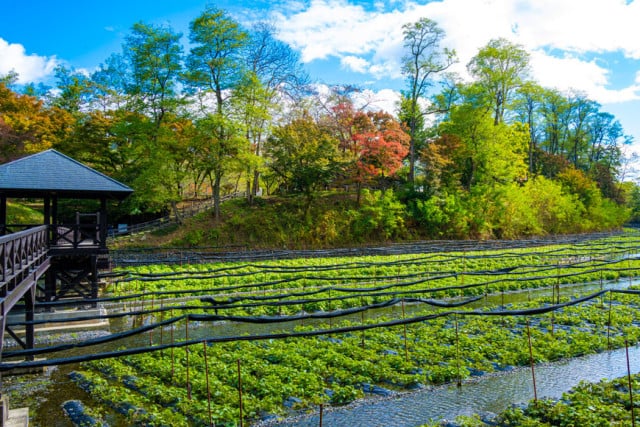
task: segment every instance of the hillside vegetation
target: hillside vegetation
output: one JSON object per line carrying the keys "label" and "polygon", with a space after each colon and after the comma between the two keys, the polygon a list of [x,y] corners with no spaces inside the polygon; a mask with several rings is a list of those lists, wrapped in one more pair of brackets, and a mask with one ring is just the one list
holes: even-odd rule
{"label": "hillside vegetation", "polygon": [[[268,246],[320,247],[414,238],[508,239],[526,236],[605,230],[621,226],[630,216],[630,208],[640,206],[637,185],[622,182],[627,164],[622,147],[633,142],[616,118],[584,95],[542,87],[530,75],[530,52],[504,38],[488,41],[467,64],[470,80],[446,72],[456,61],[455,53],[440,45],[445,33],[436,22],[424,17],[403,26],[403,48],[399,71],[406,83],[392,111],[377,110],[364,89],[338,84],[330,87],[309,81],[298,52],[277,38],[277,29],[264,22],[246,29],[225,11],[209,6],[189,26],[188,42],[170,26],[136,22],[124,40],[121,52],[111,55],[93,74],[59,67],[55,88],[19,86],[16,73],[0,76],[0,161],[9,161],[52,147],[135,189],[132,197],[109,208],[112,223],[134,224],[174,211],[183,201],[208,197],[215,202],[210,215],[204,215],[166,239],[175,244],[202,245],[233,244]],[[243,191],[247,202],[235,201],[223,208],[223,195]]]}
{"label": "hillside vegetation", "polygon": [[[255,198],[251,204],[244,198],[234,199],[222,204],[220,220],[216,220],[213,211],[206,211],[186,220],[181,224],[151,232],[117,238],[109,245],[114,248],[135,247],[223,247],[275,249],[314,249],[378,244],[382,243],[439,238],[462,238],[468,230],[452,230],[428,228],[412,214],[410,210],[393,191],[389,190],[384,193],[364,191],[359,206],[355,194],[336,192],[323,194],[309,210],[305,210],[304,199],[296,197],[281,197]],[[573,204],[568,204],[570,211],[553,211],[548,204],[540,207],[538,211],[531,211],[529,204],[521,204],[520,209],[529,211],[530,222],[517,223],[514,215],[525,216],[526,212],[513,211],[509,227],[504,229],[504,238],[527,237],[545,235],[544,226],[557,234],[567,234],[616,229],[628,218],[627,210],[607,203],[597,209],[590,209],[592,217],[587,216],[571,218],[569,214],[580,215]],[[562,196],[550,194],[549,198],[560,197],[555,203],[561,204]],[[554,224],[541,224],[545,220],[554,221]],[[465,223],[461,218],[450,223]]]}
{"label": "hillside vegetation", "polygon": [[41,209],[36,209],[24,203],[12,202],[8,201],[7,204],[7,224],[44,224],[43,218],[44,216]]}

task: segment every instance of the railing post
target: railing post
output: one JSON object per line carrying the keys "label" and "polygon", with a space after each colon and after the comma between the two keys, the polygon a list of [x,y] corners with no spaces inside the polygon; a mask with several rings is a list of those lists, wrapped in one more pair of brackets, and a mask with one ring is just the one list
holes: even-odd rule
{"label": "railing post", "polygon": [[0,235],[4,235],[6,232],[7,207],[7,199],[6,195],[2,195],[1,197],[0,195]]}
{"label": "railing post", "polygon": [[100,210],[98,218],[99,235],[100,247],[105,250],[107,247],[108,223],[107,225],[107,207],[106,198],[102,198],[100,202]]}
{"label": "railing post", "polygon": [[72,246],[76,249],[79,245],[80,229],[80,213],[76,211],[76,218],[75,225],[73,229],[73,242]]}

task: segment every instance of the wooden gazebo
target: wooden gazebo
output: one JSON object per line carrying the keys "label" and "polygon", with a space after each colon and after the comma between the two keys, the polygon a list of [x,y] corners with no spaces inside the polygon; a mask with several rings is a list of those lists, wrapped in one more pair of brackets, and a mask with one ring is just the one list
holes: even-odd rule
{"label": "wooden gazebo", "polygon": [[[24,230],[36,226],[32,224],[7,224],[7,199],[14,198],[43,200],[44,225],[48,228],[48,254],[51,259],[51,266],[46,273],[45,286],[39,289],[39,298],[44,301],[52,301],[65,297],[79,297],[87,299],[97,297],[97,270],[100,261],[108,254],[107,243],[107,199],[122,200],[132,193],[133,189],[55,150],[51,149],[0,165],[0,236]],[[59,221],[58,204],[59,199],[91,199],[99,201],[99,208],[97,212],[75,212],[75,220],[63,222]]]}

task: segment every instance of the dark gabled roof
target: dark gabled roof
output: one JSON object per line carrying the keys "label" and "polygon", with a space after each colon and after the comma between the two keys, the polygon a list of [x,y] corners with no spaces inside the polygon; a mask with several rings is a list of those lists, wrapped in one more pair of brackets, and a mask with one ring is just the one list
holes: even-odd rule
{"label": "dark gabled roof", "polygon": [[51,149],[39,153],[24,157],[8,163],[0,165],[0,195],[5,195],[11,197],[42,197],[50,195],[66,198],[108,198],[123,199],[134,191],[131,188],[55,150]]}

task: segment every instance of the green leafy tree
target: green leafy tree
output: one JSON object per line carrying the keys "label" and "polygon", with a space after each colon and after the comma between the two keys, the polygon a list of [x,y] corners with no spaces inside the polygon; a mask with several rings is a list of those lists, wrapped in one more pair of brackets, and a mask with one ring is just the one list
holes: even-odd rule
{"label": "green leafy tree", "polygon": [[565,151],[568,159],[572,164],[576,168],[587,170],[587,157],[590,143],[589,134],[589,124],[591,117],[599,110],[599,105],[594,101],[590,100],[583,94],[573,94],[569,99],[568,121],[566,125],[567,129],[567,138],[565,142]]}
{"label": "green leafy tree", "polygon": [[[259,96],[244,97],[249,109],[256,111],[263,110],[267,113],[261,120],[252,119],[247,135],[253,147],[253,152],[257,158],[262,157],[262,149],[264,141],[270,133],[271,120],[267,119],[280,115],[280,101],[291,102],[297,102],[303,89],[308,83],[308,77],[302,66],[299,53],[295,51],[286,43],[277,39],[277,30],[272,24],[265,22],[258,22],[251,29],[249,33],[249,39],[244,50],[245,67],[249,74],[258,80],[261,85]],[[247,195],[250,202],[260,186],[261,167],[259,160],[249,172],[252,176],[252,181],[247,182]],[[250,102],[254,102],[254,106],[249,106]],[[247,92],[239,92],[241,96]]]}
{"label": "green leafy tree", "polygon": [[450,120],[440,125],[440,134],[459,139],[458,152],[452,153],[455,160],[450,165],[461,170],[457,173],[460,177],[463,188],[470,190],[475,185],[491,185],[508,183],[526,178],[526,166],[524,162],[528,137],[526,127],[519,123],[509,125],[502,123],[496,125],[491,120],[488,114],[474,103],[474,96],[478,90],[477,85],[470,85],[466,90],[469,96],[469,102],[454,107],[450,116]]}
{"label": "green leafy tree", "polygon": [[403,93],[403,108],[402,119],[407,126],[410,137],[409,156],[409,181],[412,185],[415,180],[415,165],[418,151],[423,142],[420,138],[424,121],[423,116],[427,113],[421,106],[420,101],[426,99],[427,91],[434,83],[435,76],[450,67],[455,61],[455,52],[440,46],[445,34],[443,30],[438,27],[437,23],[427,18],[422,18],[414,23],[403,25],[405,55],[403,59],[402,72],[406,79],[408,88]]}
{"label": "green leafy tree", "polygon": [[226,90],[233,89],[242,76],[243,70],[242,52],[248,42],[248,33],[242,29],[238,23],[228,16],[226,12],[215,8],[207,8],[203,13],[190,23],[190,32],[189,37],[192,47],[187,58],[187,69],[185,75],[186,83],[194,90],[206,94],[213,93],[215,114],[223,114],[225,108]]}
{"label": "green leafy tree", "polygon": [[76,71],[70,70],[62,66],[58,66],[55,71],[57,83],[56,85],[60,92],[51,100],[51,104],[77,116],[82,116],[83,110],[90,106],[90,102],[93,92],[93,85],[91,79],[84,74]]}
{"label": "green leafy tree", "polygon": [[[131,141],[135,141],[127,149],[129,163],[135,166],[132,184],[137,191],[133,197],[140,200],[142,206],[153,212],[163,211],[170,205],[174,210],[180,199],[180,174],[176,175],[176,165],[182,164],[178,157],[183,153],[175,148],[180,145],[176,140],[177,134],[173,131],[181,101],[178,95],[178,79],[182,70],[182,47],[180,43],[181,34],[174,32],[169,26],[156,26],[139,22],[134,24],[123,45],[123,63],[118,65],[125,65],[126,77],[115,81],[124,83],[126,110],[135,114],[119,114],[115,117],[127,117],[117,125],[119,134],[127,138],[120,146],[124,146]],[[128,123],[126,129],[121,126]]]}
{"label": "green leafy tree", "polygon": [[483,90],[492,106],[494,114],[494,124],[498,124],[504,121],[505,112],[508,107],[515,90],[523,84],[529,74],[529,54],[519,45],[514,44],[503,38],[490,40],[486,47],[481,48],[477,55],[467,65],[468,70]]}
{"label": "green leafy tree", "polygon": [[247,179],[247,198],[251,204],[256,189],[259,184],[259,177],[263,164],[261,156],[263,135],[270,133],[270,126],[273,96],[271,91],[264,87],[254,73],[248,71],[235,88],[231,101],[232,115],[243,125],[245,132],[245,138],[250,142],[252,155],[243,162],[246,166],[245,171]]}
{"label": "green leafy tree", "polygon": [[516,118],[518,121],[527,125],[529,132],[529,138],[527,156],[529,173],[534,174],[536,170],[535,155],[539,149],[539,147],[543,134],[542,106],[544,89],[536,83],[531,82],[527,82],[517,89],[514,102],[514,110]]}
{"label": "green leafy tree", "polygon": [[266,149],[269,159],[268,167],[283,180],[285,186],[289,191],[302,193],[305,198],[305,213],[307,213],[315,197],[318,190],[331,183],[342,169],[343,165],[343,159],[338,149],[338,142],[329,130],[318,125],[310,116],[303,114],[302,116],[294,119],[289,123],[275,128],[272,135],[267,142]]}
{"label": "green leafy tree", "polygon": [[130,68],[130,77],[127,91],[130,96],[131,108],[144,113],[150,117],[158,129],[164,121],[167,115],[175,111],[180,103],[176,93],[179,74],[182,70],[182,48],[180,42],[181,34],[174,32],[171,28],[163,26],[154,26],[139,22],[133,25],[131,32],[126,38],[123,49]]}
{"label": "green leafy tree", "polygon": [[220,207],[221,187],[224,177],[231,172],[243,170],[242,160],[250,148],[242,127],[238,126],[238,122],[229,119],[219,114],[210,114],[195,121],[195,142],[193,148],[196,153],[195,165],[209,180],[213,189],[214,201],[214,213],[216,220],[220,220]]}
{"label": "green leafy tree", "polygon": [[542,107],[543,123],[543,130],[544,134],[540,147],[543,151],[552,155],[562,155],[564,152],[564,142],[567,136],[567,130],[565,125],[568,121],[567,119],[569,108],[569,103],[566,97],[562,95],[559,91],[547,89],[543,93],[543,103]]}
{"label": "green leafy tree", "polygon": [[127,103],[127,89],[130,85],[130,75],[128,66],[125,57],[122,53],[114,53],[105,60],[91,76],[94,87],[94,108],[104,111],[121,109],[126,107]]}
{"label": "green leafy tree", "polygon": [[[243,125],[234,121],[228,99],[243,80],[244,72],[242,53],[248,42],[248,34],[224,11],[210,7],[190,23],[189,39],[192,45],[186,61],[185,82],[191,93],[197,95],[200,102],[199,108],[201,117],[196,124],[200,136],[198,146],[203,153],[199,164],[205,176],[209,176],[212,183],[215,215],[218,220],[220,216],[221,185],[223,177],[229,170],[236,169],[237,156],[242,152],[247,141],[246,136],[247,129],[242,129]],[[209,106],[211,97],[213,104],[213,112]],[[252,113],[252,121],[257,116]],[[207,141],[212,145],[207,147]]]}

